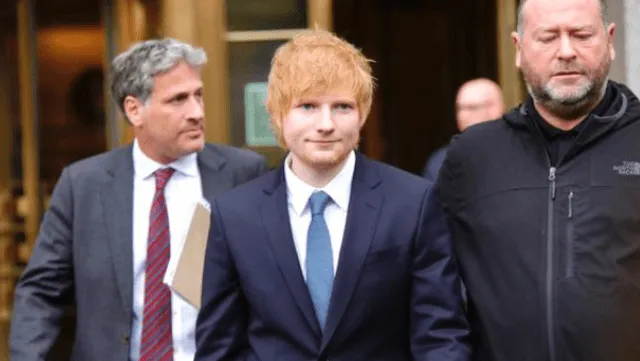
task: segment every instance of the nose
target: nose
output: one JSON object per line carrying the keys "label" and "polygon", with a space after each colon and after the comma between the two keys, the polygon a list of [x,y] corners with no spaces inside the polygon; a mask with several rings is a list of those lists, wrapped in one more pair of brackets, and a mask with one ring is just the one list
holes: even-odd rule
{"label": "nose", "polygon": [[320,132],[327,133],[333,131],[335,126],[331,107],[327,105],[323,105],[319,114],[319,118],[316,122],[316,129]]}
{"label": "nose", "polygon": [[198,97],[191,97],[187,105],[187,117],[190,121],[195,122],[202,122],[204,119],[204,105],[202,99]]}
{"label": "nose", "polygon": [[571,37],[567,34],[563,34],[560,38],[560,47],[558,53],[558,57],[562,59],[571,59],[575,58],[576,54],[574,46],[571,40]]}

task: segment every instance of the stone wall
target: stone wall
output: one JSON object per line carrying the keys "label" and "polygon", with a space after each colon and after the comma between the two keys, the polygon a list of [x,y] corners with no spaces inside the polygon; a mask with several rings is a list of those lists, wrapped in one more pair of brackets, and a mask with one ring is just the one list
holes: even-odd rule
{"label": "stone wall", "polygon": [[625,43],[624,57],[625,57],[626,82],[637,95],[640,95],[640,0],[616,0],[624,4]]}
{"label": "stone wall", "polygon": [[640,0],[608,0],[609,19],[616,24],[615,40],[614,44],[616,51],[616,59],[612,65],[611,74],[612,79],[627,84],[636,94],[640,95]]}

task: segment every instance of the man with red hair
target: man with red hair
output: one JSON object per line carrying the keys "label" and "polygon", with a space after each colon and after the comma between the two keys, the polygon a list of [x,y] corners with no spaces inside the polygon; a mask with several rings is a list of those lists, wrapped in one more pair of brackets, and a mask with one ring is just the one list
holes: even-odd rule
{"label": "man with red hair", "polygon": [[267,107],[280,144],[290,151],[282,167],[219,198],[212,205],[212,229],[205,257],[202,304],[197,324],[197,361],[246,360],[419,361],[434,360],[469,361],[468,328],[463,310],[459,280],[449,235],[440,203],[429,182],[401,170],[368,159],[356,151],[361,129],[370,110],[374,88],[369,61],[352,45],[326,31],[310,30],[300,34],[276,51],[269,77]]}

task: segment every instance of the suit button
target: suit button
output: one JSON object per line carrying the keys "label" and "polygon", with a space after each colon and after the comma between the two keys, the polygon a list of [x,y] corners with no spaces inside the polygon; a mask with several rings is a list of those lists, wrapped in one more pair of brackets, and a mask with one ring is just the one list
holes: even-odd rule
{"label": "suit button", "polygon": [[129,343],[130,337],[129,339],[129,335],[130,334],[126,333],[124,335],[123,333],[122,339],[122,343],[126,345],[130,344]]}

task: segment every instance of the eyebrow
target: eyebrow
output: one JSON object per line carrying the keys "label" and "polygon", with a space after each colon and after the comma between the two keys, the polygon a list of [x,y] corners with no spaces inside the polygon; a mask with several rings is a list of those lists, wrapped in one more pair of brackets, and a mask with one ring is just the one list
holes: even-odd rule
{"label": "eyebrow", "polygon": [[[573,26],[568,29],[572,32],[587,31],[595,31],[595,27],[591,25],[583,25],[579,26]],[[557,26],[552,26],[554,27],[542,27],[534,30],[534,33],[543,33],[558,32],[561,28]]]}
{"label": "eyebrow", "polygon": [[596,30],[594,26],[588,25],[584,25],[586,26],[584,26],[577,27],[573,29],[571,30],[575,32],[582,31],[594,31]]}
{"label": "eyebrow", "polygon": [[196,94],[203,92],[204,87],[200,87],[196,89],[193,92],[185,90],[183,91],[179,91],[175,93],[168,95],[163,101],[165,102],[169,102],[173,100],[173,99],[177,99],[183,97],[188,97],[191,93]]}

